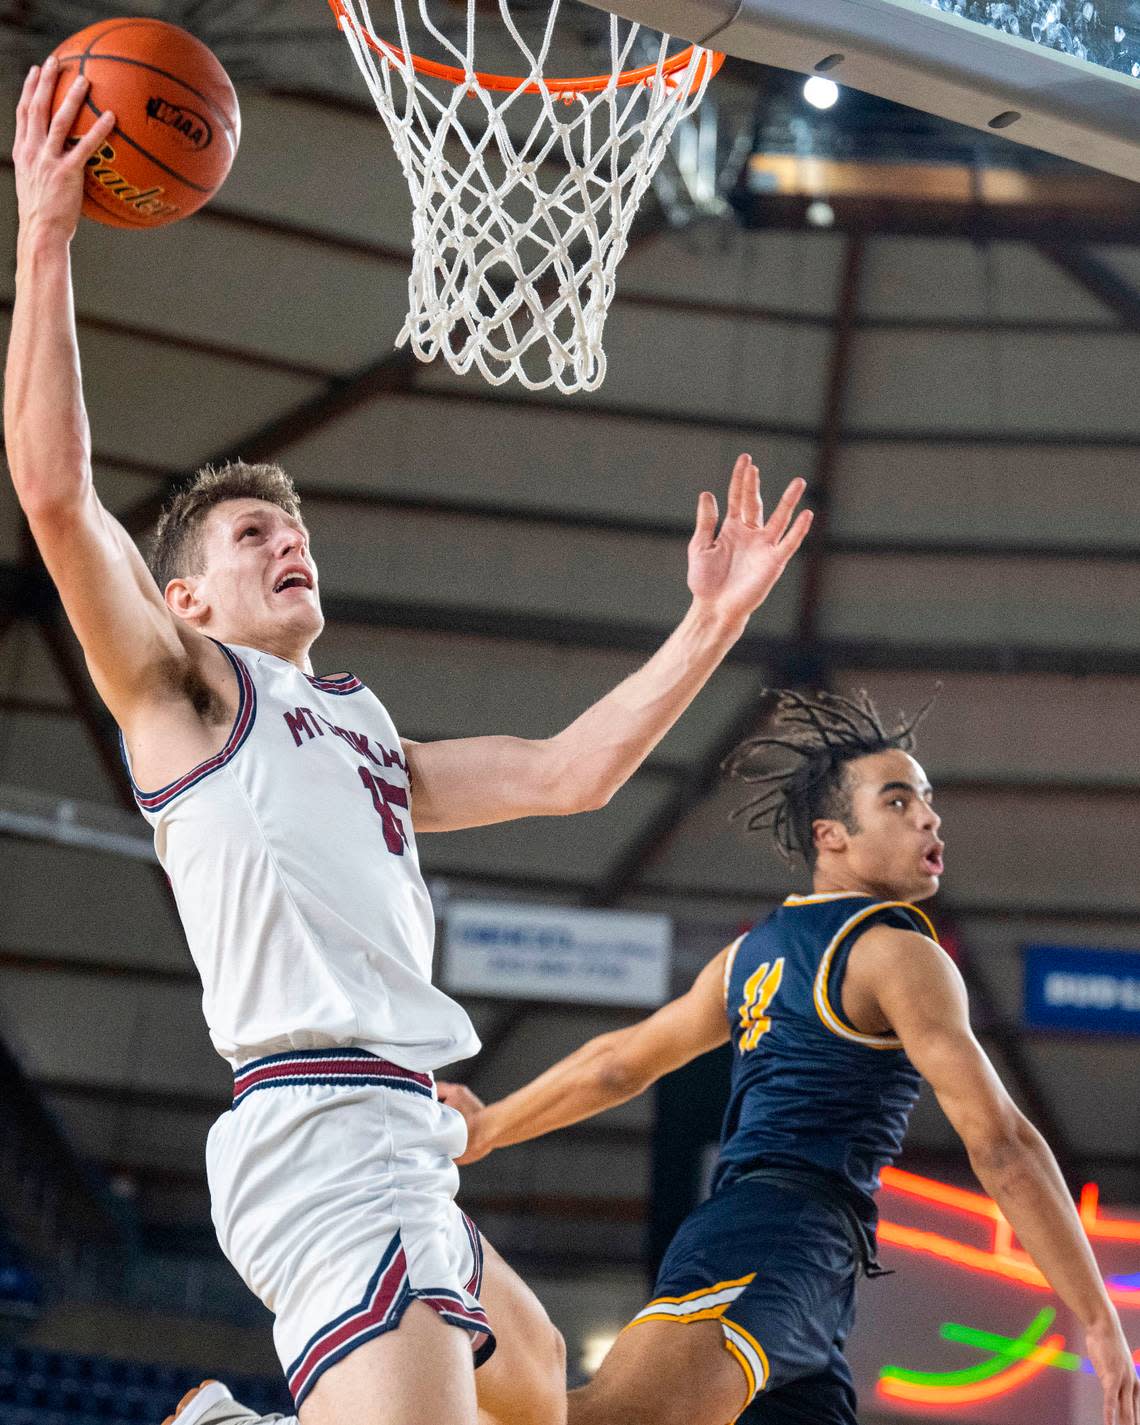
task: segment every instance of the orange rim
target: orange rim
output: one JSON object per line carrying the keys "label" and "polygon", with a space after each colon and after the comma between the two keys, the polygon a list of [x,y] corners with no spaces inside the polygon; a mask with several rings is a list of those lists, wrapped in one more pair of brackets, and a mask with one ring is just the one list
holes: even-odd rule
{"label": "orange rim", "polygon": [[[541,85],[535,82],[525,83],[523,77],[474,72],[474,77],[484,89],[498,91],[532,93],[551,92],[570,100],[578,94],[599,92],[615,81],[611,73],[560,79],[544,79]],[[407,58],[400,48],[377,40],[362,30],[347,12],[341,0],[328,0],[341,28],[354,27],[368,46],[384,59],[405,63]],[[417,73],[461,86],[470,83],[470,77],[460,68],[425,59],[412,54],[409,60]],[[617,87],[627,87],[652,81],[658,75],[658,65],[650,64],[618,73],[616,80]],[[689,90],[695,89],[704,81],[706,66],[710,66],[709,79],[718,72],[727,57],[721,52],[709,51],[697,67]],[[690,45],[660,65],[660,74],[667,79],[687,66],[698,46]]]}

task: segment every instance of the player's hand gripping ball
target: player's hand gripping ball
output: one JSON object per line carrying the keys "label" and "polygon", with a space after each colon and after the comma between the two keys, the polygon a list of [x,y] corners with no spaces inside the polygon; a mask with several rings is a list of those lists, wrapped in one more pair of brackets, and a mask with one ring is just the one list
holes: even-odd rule
{"label": "player's hand gripping ball", "polygon": [[115,114],[115,127],[87,163],[82,210],[91,219],[112,226],[135,229],[162,226],[186,217],[207,202],[226,178],[237,150],[240,133],[240,113],[236,93],[222,65],[205,45],[179,27],[150,18],[120,18],[95,23],[72,36],[53,52],[61,65],[52,111],[58,108],[76,75],[84,75],[91,83],[73,130],[74,137],[84,134],[107,108]]}

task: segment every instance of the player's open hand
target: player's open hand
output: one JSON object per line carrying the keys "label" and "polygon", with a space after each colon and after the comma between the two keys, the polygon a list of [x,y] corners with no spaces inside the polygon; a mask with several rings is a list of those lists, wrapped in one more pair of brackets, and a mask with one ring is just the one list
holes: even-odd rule
{"label": "player's open hand", "polygon": [[33,66],[26,78],[17,108],[15,139],[12,152],[15,169],[20,222],[23,230],[35,228],[54,232],[69,240],[77,227],[82,202],[84,165],[114,127],[114,114],[106,110],[74,145],[68,146],[67,141],[90,84],[84,76],[73,80],[53,117],[52,106],[60,74],[59,62],[52,56],[41,66]]}
{"label": "player's open hand", "polygon": [[1086,1340],[1089,1357],[1102,1386],[1104,1407],[1104,1425],[1140,1425],[1140,1384],[1131,1352],[1120,1325],[1119,1318],[1114,1313],[1101,1324],[1088,1329]]}
{"label": "player's open hand", "polygon": [[490,1149],[481,1142],[481,1120],[486,1106],[473,1092],[464,1085],[440,1080],[436,1085],[439,1101],[461,1113],[468,1126],[468,1142],[465,1151],[456,1161],[460,1166],[477,1161],[486,1156]]}
{"label": "player's open hand", "polygon": [[717,531],[718,507],[714,494],[705,490],[699,497],[695,531],[688,548],[688,586],[696,602],[704,605],[726,621],[743,621],[763,602],[803,540],[812,522],[812,512],[805,510],[792,519],[807,483],[799,478],[789,484],[770,518],[765,522],[759,487],[759,471],[748,454],[741,454],[736,461],[729,488],[726,516]]}

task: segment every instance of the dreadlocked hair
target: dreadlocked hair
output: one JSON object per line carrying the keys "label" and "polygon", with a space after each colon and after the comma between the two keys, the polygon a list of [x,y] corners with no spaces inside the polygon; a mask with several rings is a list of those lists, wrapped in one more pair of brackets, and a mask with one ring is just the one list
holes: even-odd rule
{"label": "dreadlocked hair", "polygon": [[851,831],[857,831],[845,776],[846,764],[859,758],[892,749],[911,751],[915,745],[915,731],[938,696],[938,689],[912,718],[902,715],[893,730],[887,728],[865,689],[848,698],[825,691],[808,695],[789,689],[768,691],[774,704],[764,733],[741,743],[725,760],[721,768],[730,776],[763,789],[733,813],[733,818],[746,817],[749,831],[769,829],[785,861],[800,855],[811,868],[816,859],[812,824],[819,819],[838,819]]}

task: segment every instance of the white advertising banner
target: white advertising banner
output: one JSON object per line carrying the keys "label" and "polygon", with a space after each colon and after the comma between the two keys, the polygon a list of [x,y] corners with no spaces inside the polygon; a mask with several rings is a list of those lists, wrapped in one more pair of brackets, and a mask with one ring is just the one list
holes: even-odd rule
{"label": "white advertising banner", "polygon": [[630,1006],[658,1006],[668,997],[673,924],[667,916],[623,911],[599,911],[477,901],[449,901],[445,913],[444,982],[449,992],[486,995],[499,998]]}

